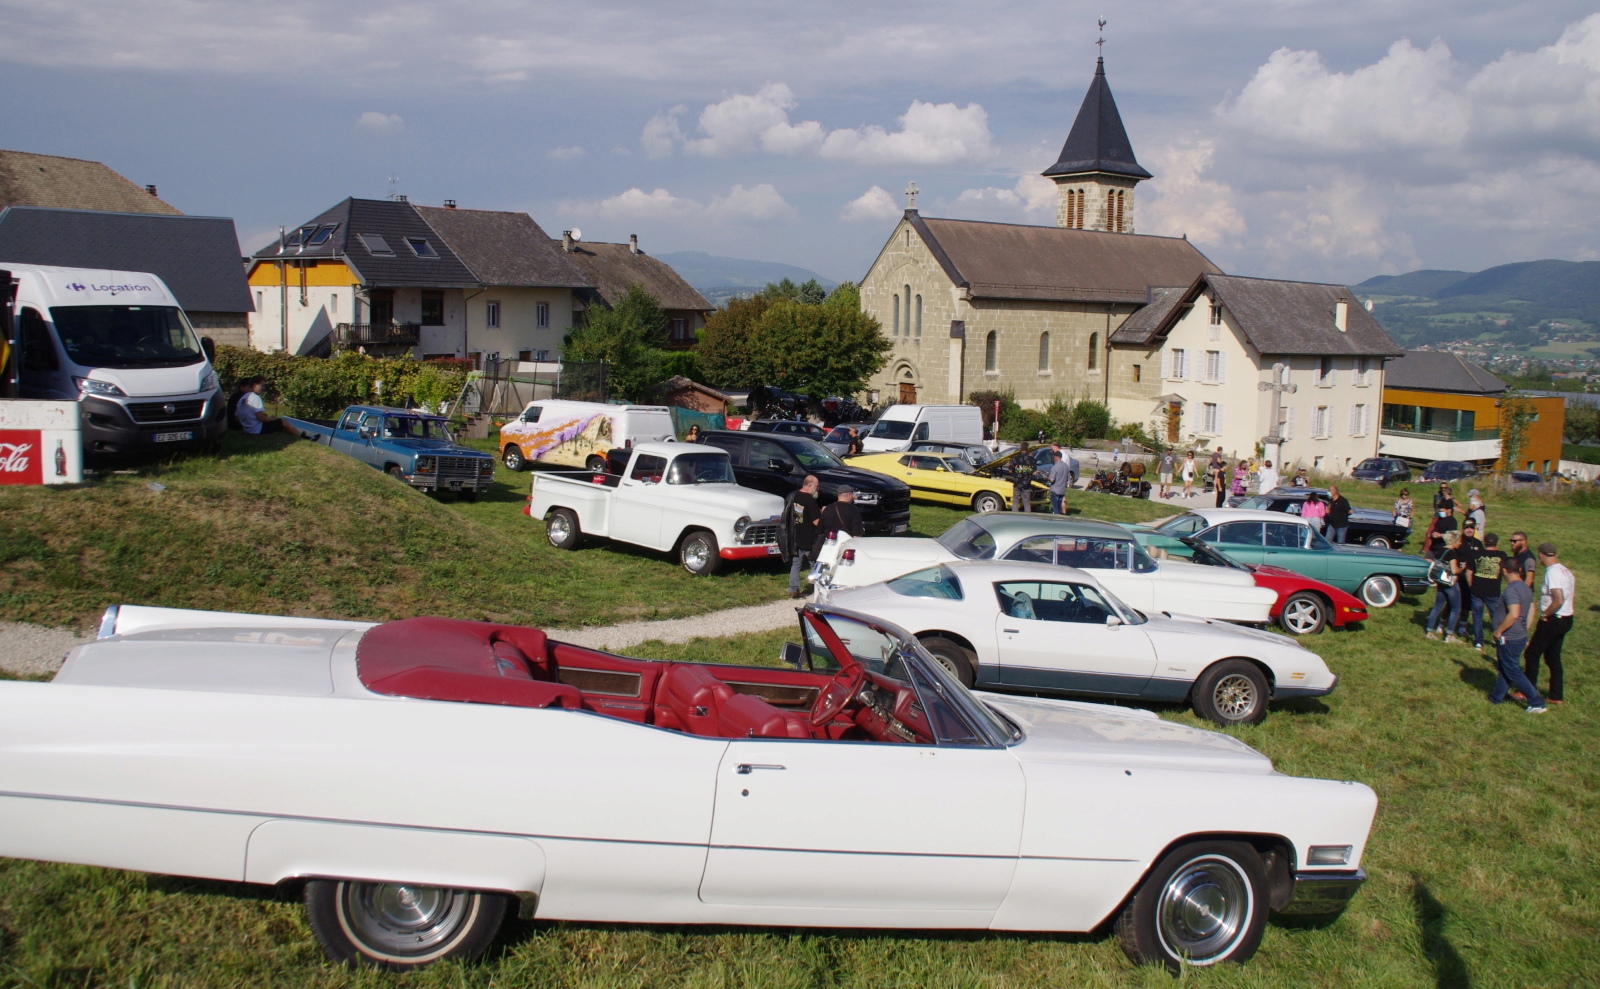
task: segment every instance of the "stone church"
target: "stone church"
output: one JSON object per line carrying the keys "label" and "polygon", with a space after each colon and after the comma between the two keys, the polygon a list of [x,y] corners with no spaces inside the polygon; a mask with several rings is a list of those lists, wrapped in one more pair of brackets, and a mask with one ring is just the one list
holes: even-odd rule
{"label": "stone church", "polygon": [[[869,385],[882,401],[957,405],[979,391],[1010,391],[1024,407],[1042,408],[1053,398],[1102,400],[1119,422],[1161,423],[1170,443],[1221,445],[1231,454],[1248,454],[1257,443],[1281,452],[1278,458],[1336,470],[1376,451],[1376,430],[1368,423],[1381,387],[1383,359],[1401,353],[1344,286],[1228,277],[1186,239],[1136,234],[1136,185],[1152,175],[1138,164],[1106,79],[1102,58],[1057,161],[1041,173],[1057,187],[1056,227],[932,218],[908,207],[861,283],[862,306],[879,320],[893,347],[887,364]],[[1297,394],[1296,375],[1304,378],[1310,396]],[[1197,311],[1204,328],[1190,332]],[[1337,384],[1360,390],[1345,396]],[[1232,355],[1232,379],[1223,368]]]}

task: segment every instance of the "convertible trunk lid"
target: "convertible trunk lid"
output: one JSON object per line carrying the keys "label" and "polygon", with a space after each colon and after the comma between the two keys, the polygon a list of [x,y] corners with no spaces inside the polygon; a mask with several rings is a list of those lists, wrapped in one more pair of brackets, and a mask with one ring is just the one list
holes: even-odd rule
{"label": "convertible trunk lid", "polygon": [[1026,739],[1012,748],[1022,762],[1066,762],[1112,766],[1125,769],[1156,768],[1241,773],[1272,773],[1271,761],[1245,744],[1225,734],[1164,721],[1145,711],[1126,710],[1112,706],[1010,696],[981,692],[975,696],[1008,715],[1023,728]]}

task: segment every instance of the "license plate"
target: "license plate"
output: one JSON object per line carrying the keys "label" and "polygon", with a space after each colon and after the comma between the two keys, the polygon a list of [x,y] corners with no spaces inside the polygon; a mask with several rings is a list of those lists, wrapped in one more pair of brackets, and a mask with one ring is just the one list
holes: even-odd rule
{"label": "license plate", "polygon": [[781,552],[778,546],[774,545],[767,546],[767,555],[772,556],[780,555]]}
{"label": "license plate", "polygon": [[897,535],[908,531],[908,524],[898,524],[893,526],[892,533]]}
{"label": "license plate", "polygon": [[450,481],[448,484],[449,490],[457,492],[461,489],[461,481]]}
{"label": "license plate", "polygon": [[157,443],[192,440],[194,436],[193,431],[183,431],[179,432],[170,432],[153,434],[152,441]]}

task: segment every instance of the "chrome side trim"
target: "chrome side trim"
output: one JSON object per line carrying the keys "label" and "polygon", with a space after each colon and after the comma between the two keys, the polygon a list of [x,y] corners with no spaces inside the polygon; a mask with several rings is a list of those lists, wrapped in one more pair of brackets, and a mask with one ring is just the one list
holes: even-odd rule
{"label": "chrome side trim", "polygon": [[120,605],[111,605],[106,609],[101,618],[96,635],[96,639],[106,639],[116,635],[116,625],[120,611]]}

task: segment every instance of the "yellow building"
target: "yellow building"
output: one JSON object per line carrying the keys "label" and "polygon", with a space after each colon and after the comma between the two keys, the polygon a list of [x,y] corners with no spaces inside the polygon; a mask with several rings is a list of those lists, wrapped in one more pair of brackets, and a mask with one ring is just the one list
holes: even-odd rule
{"label": "yellow building", "polygon": [[1559,465],[1564,427],[1564,399],[1533,397],[1523,399],[1533,405],[1536,414],[1515,464],[1502,464],[1500,431],[1502,403],[1508,390],[1505,383],[1483,368],[1450,352],[1412,351],[1387,363],[1379,453],[1417,463],[1447,460],[1470,462],[1482,468],[1531,470],[1548,473]]}

